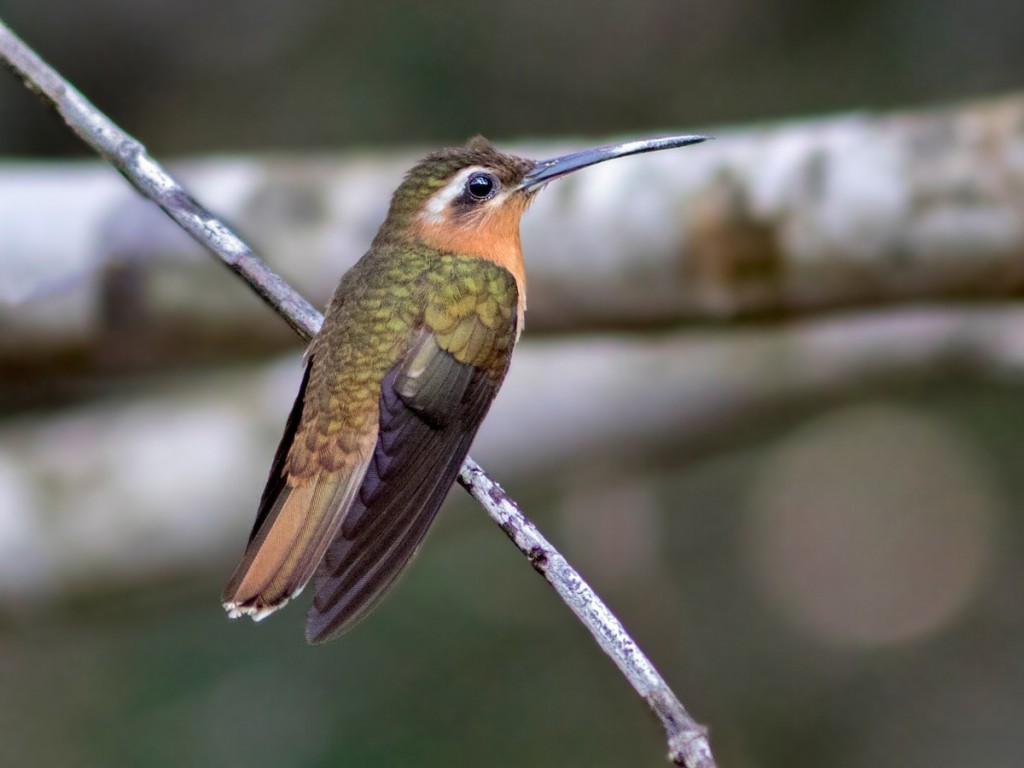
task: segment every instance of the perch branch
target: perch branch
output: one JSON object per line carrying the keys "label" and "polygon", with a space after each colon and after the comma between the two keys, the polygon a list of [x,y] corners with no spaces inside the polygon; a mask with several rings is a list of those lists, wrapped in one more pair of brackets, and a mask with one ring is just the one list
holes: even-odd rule
{"label": "perch branch", "polygon": [[[318,331],[323,318],[222,222],[201,206],[147,153],[143,145],[116,126],[0,21],[0,55],[29,86],[45,96],[77,135],[116,168],[142,194],[151,199],[198,242],[216,254],[233,271],[241,277],[307,341]],[[693,720],[620,623],[564,558],[548,543],[502,491],[468,456],[460,476],[460,483],[466,487],[552,585],[563,600],[585,624],[662,723],[668,736],[670,760],[690,768],[711,768],[714,764],[705,730]],[[555,567],[539,568],[538,556]]]}
{"label": "perch branch", "polygon": [[705,730],[693,720],[653,665],[634,642],[625,628],[607,606],[529,519],[525,517],[516,503],[470,457],[461,468],[459,483],[482,505],[537,570],[552,586],[561,598],[593,635],[597,642],[659,719],[665,729],[669,747],[669,759],[678,766],[713,766],[713,761]]}

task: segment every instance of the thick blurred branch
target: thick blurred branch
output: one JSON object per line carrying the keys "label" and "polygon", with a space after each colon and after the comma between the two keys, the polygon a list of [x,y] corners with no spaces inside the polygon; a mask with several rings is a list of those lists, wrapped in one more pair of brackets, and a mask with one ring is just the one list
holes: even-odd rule
{"label": "thick blurred branch", "polygon": [[[184,230],[215,255],[265,301],[307,342],[321,327],[323,318],[277,274],[270,270],[232,230],[198,203],[148,154],[143,146],[108,119],[0,21],[0,56],[28,85],[43,94],[77,135],[118,170],[142,194],[154,202]],[[458,479],[553,587],[563,601],[591,633],[665,728],[671,762],[689,768],[715,768],[705,729],[693,719],[620,622],[580,576],[477,463],[467,456]],[[556,562],[556,568],[537,568],[537,548],[543,546],[544,559]]]}
{"label": "thick blurred branch", "polygon": [[[777,412],[805,412],[842,398],[899,384],[948,380],[951,376],[996,383],[1024,384],[1024,308],[896,310],[762,328],[743,327],[710,334],[677,333],[653,342],[613,336],[523,344],[473,450],[518,483],[615,465],[621,471],[703,455]],[[250,517],[302,369],[297,354],[277,363],[171,381],[125,403],[91,404],[74,411],[7,424],[0,429],[0,585],[9,600],[65,594],[94,585],[221,563]],[[564,382],[587,381],[587,397],[575,396]],[[626,455],[636,466],[622,467]]]}
{"label": "thick blurred branch", "polygon": [[[678,153],[597,167],[542,194],[523,224],[530,278],[530,330],[660,326],[763,314],[790,315],[856,305],[1018,296],[1024,287],[1024,94],[937,110],[879,116],[855,115],[724,132],[698,152]],[[147,350],[154,357],[180,362],[284,347],[290,340],[253,297],[222,274],[177,230],[130,194],[108,170],[87,163],[0,166],[0,220],[5,234],[0,291],[0,362],[29,375],[35,366],[107,370],[133,364],[110,349]],[[339,274],[361,255],[385,211],[389,194],[413,155],[397,154],[280,159],[222,159],[183,163],[179,169],[192,190],[251,235],[316,305],[323,305]],[[564,145],[511,147],[528,154],[547,155]],[[33,227],[37,221],[62,221],[62,227]],[[25,299],[59,292],[51,301]],[[121,344],[127,333],[139,344]]]}

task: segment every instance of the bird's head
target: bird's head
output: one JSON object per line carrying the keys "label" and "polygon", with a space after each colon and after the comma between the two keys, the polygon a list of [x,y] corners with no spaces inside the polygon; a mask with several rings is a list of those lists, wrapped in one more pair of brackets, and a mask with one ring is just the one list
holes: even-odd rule
{"label": "bird's head", "polygon": [[585,167],[618,157],[699,143],[709,137],[687,135],[630,141],[581,151],[547,160],[535,161],[500,152],[482,136],[473,137],[465,146],[442,149],[427,156],[411,169],[393,196],[387,224],[382,231],[414,236],[431,246],[447,252],[493,258],[495,253],[519,248],[519,221],[538,190],[550,181]]}

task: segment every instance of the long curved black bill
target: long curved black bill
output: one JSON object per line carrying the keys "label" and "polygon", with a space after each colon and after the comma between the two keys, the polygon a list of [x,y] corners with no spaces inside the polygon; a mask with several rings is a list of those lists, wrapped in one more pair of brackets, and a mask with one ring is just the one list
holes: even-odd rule
{"label": "long curved black bill", "polygon": [[630,155],[679,147],[700,143],[712,137],[704,135],[679,135],[630,141],[584,150],[547,160],[539,161],[527,172],[518,188],[524,190],[532,188],[580,169],[612,159]]}

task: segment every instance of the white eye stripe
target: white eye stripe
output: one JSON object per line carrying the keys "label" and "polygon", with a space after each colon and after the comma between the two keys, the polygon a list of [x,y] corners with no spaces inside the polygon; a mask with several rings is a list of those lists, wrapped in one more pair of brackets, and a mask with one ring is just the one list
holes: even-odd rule
{"label": "white eye stripe", "polygon": [[461,195],[470,176],[476,173],[489,173],[488,169],[481,166],[471,166],[458,172],[447,185],[434,194],[426,203],[421,216],[427,223],[438,224],[443,223],[445,219],[444,214],[451,202]]}
{"label": "white eye stripe", "polygon": [[483,169],[477,166],[473,166],[462,170],[443,188],[434,194],[427,202],[424,208],[423,216],[432,223],[441,223],[444,218],[444,213],[451,202],[461,194],[470,175]]}

